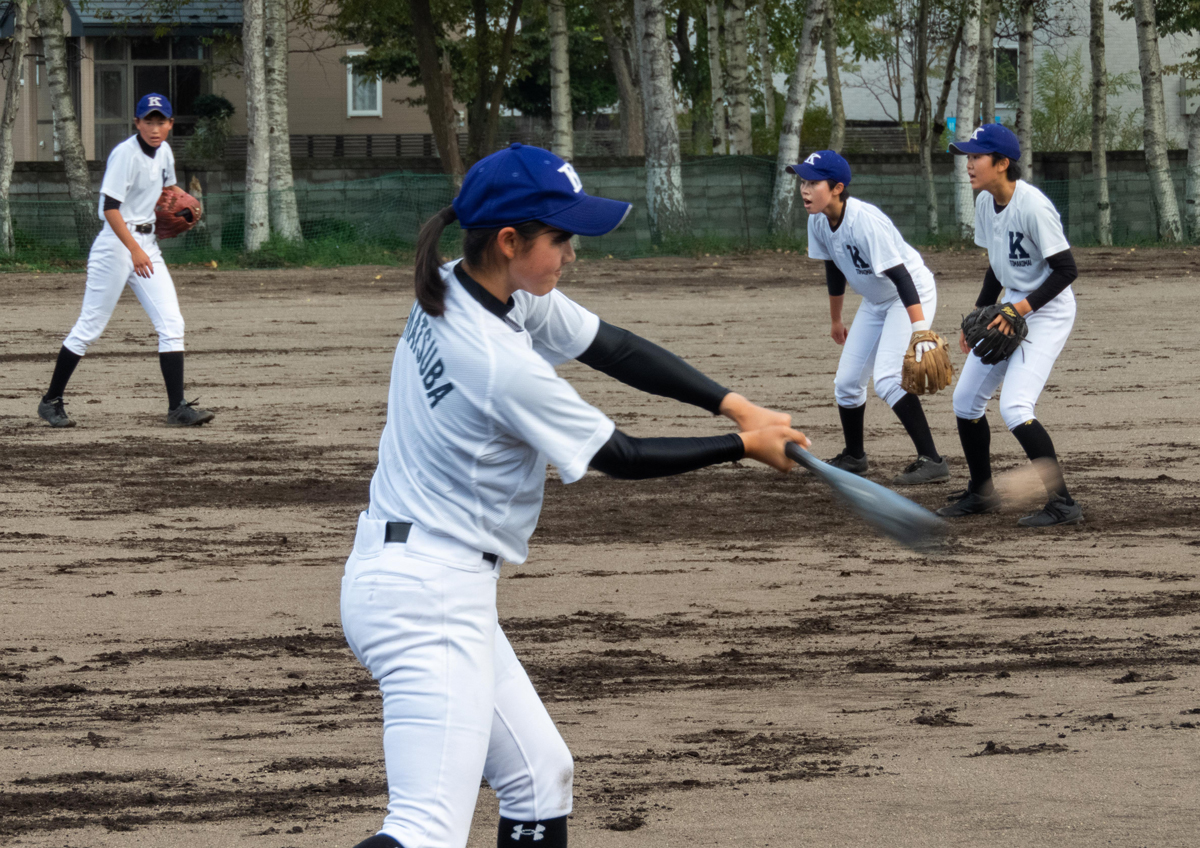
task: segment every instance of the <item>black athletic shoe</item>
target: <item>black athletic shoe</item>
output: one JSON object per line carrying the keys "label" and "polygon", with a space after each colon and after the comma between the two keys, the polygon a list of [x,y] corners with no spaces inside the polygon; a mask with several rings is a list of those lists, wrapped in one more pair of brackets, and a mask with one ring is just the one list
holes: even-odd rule
{"label": "black athletic shoe", "polygon": [[1001,505],[999,496],[993,492],[986,495],[968,490],[961,493],[961,497],[953,503],[937,510],[937,515],[948,518],[964,517],[969,515],[993,513],[999,510]]}
{"label": "black athletic shoe", "polygon": [[1018,524],[1025,527],[1040,528],[1061,525],[1071,525],[1080,523],[1083,519],[1081,506],[1076,501],[1069,504],[1060,496],[1054,495],[1040,511],[1033,513],[1018,520]]}
{"label": "black athletic shoe", "polygon": [[944,457],[938,461],[921,454],[916,460],[905,468],[904,472],[894,477],[892,481],[894,485],[918,485],[928,483],[941,483],[950,479],[948,462]]}
{"label": "black athletic shoe", "polygon": [[167,414],[166,421],[169,426],[198,426],[214,420],[215,414],[208,410],[197,408],[198,399],[188,402],[184,402]]}
{"label": "black athletic shoe", "polygon": [[65,411],[63,398],[59,396],[48,401],[44,400],[40,401],[38,407],[38,413],[41,418],[48,422],[50,426],[57,428],[66,428],[75,427],[76,423]]}
{"label": "black athletic shoe", "polygon": [[855,474],[862,475],[866,473],[868,469],[868,461],[865,453],[860,457],[854,457],[850,455],[844,450],[827,463],[835,467]]}

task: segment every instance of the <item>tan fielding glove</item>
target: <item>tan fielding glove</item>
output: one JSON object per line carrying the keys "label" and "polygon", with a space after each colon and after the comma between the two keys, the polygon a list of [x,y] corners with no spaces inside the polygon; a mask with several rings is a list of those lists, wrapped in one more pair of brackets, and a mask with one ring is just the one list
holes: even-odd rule
{"label": "tan fielding glove", "polygon": [[950,385],[953,378],[953,367],[949,354],[949,348],[944,338],[929,329],[913,333],[903,361],[902,376],[902,388],[907,392],[919,395],[936,392]]}

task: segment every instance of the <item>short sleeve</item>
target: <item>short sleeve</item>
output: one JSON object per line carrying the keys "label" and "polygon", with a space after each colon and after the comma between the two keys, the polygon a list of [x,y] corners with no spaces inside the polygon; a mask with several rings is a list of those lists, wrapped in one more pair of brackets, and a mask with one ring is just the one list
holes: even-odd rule
{"label": "short sleeve", "polygon": [[976,201],[974,228],[974,244],[984,248],[990,247],[990,230],[988,226],[988,218],[985,204],[992,202],[992,196],[987,192],[980,192]]}
{"label": "short sleeve", "polygon": [[807,224],[808,244],[808,257],[820,260],[832,260],[833,258],[829,253],[823,239],[823,234],[819,226],[818,215],[809,215]]}
{"label": "short sleeve", "polygon": [[1049,199],[1044,197],[1038,198],[1038,203],[1027,212],[1025,224],[1027,231],[1043,257],[1049,257],[1069,249],[1070,246],[1063,229],[1060,215]]}
{"label": "short sleeve", "polygon": [[173,151],[168,144],[164,140],[163,145],[165,149],[164,174],[164,179],[163,188],[176,185],[177,181],[175,169],[175,161]]}
{"label": "short sleeve", "polygon": [[129,154],[129,147],[123,143],[116,146],[110,154],[107,163],[100,190],[101,194],[105,195],[123,203],[127,198],[128,191],[132,184],[132,176],[131,172],[132,164]]}
{"label": "short sleeve", "polygon": [[522,292],[513,293],[521,307],[520,321],[532,339],[535,350],[547,361],[553,365],[565,363],[583,354],[595,339],[600,325],[600,318],[569,298],[559,290],[555,289],[541,297]]}
{"label": "short sleeve", "polygon": [[583,477],[592,459],[615,432],[615,424],[599,410],[585,402],[568,382],[558,376],[548,362],[540,357],[528,357],[520,363],[509,363],[498,373],[493,396],[493,406],[496,419],[504,431],[539,451],[557,468],[564,483],[572,483]]}
{"label": "short sleeve", "polygon": [[862,239],[867,249],[872,272],[880,276],[886,270],[904,264],[904,257],[901,248],[902,238],[892,222],[882,217],[869,216],[860,216],[858,229],[863,230]]}

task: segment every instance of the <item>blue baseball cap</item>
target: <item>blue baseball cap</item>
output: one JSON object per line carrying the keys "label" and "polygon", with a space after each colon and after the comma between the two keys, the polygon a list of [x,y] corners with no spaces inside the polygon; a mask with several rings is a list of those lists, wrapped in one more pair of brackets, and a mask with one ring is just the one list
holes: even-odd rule
{"label": "blue baseball cap", "polygon": [[975,129],[968,140],[949,144],[949,152],[961,155],[995,153],[1014,161],[1019,160],[1021,152],[1018,138],[1013,132],[1002,124],[991,123],[982,125]]}
{"label": "blue baseball cap", "polygon": [[811,154],[801,163],[794,165],[789,165],[785,170],[798,176],[804,180],[814,181],[832,179],[845,185],[849,185],[851,181],[851,170],[849,164],[843,157],[833,150],[821,150]]}
{"label": "blue baseball cap", "polygon": [[138,103],[135,112],[135,117],[141,119],[152,112],[158,112],[167,118],[172,118],[173,114],[172,107],[167,97],[163,95],[155,93],[148,93],[141,98]]}
{"label": "blue baseball cap", "polygon": [[586,236],[600,236],[612,231],[620,225],[633,207],[629,203],[587,195],[572,165],[549,151],[515,142],[510,147],[483,158],[469,169],[453,205],[462,229],[487,229],[508,226],[535,220],[570,233]]}

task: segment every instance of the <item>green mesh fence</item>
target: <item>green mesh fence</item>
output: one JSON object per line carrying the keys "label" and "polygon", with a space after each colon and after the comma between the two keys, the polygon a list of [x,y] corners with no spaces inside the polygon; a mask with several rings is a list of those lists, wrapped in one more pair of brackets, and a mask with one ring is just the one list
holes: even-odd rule
{"label": "green mesh fence", "polygon": [[[452,199],[449,181],[442,175],[399,173],[367,180],[314,184],[295,189],[304,240],[303,245],[291,245],[274,238],[259,253],[245,254],[243,241],[245,194],[210,194],[203,197],[206,214],[201,225],[182,237],[161,243],[168,262],[231,262],[247,265],[312,264],[333,265],[408,259],[421,224]],[[797,222],[792,234],[771,234],[767,229],[775,161],[756,157],[721,157],[683,164],[682,176],[690,229],[685,237],[656,245],[652,238],[645,199],[645,173],[641,168],[582,172],[582,180],[590,193],[631,202],[635,208],[622,227],[605,237],[581,240],[584,253],[625,256],[802,244],[805,231],[803,209],[797,204]],[[27,201],[16,198],[9,200],[16,245],[16,256],[0,256],[0,261],[39,265],[83,262],[100,223],[91,204],[82,209],[68,201]],[[950,176],[937,178],[941,237],[932,234],[925,207],[926,185],[918,173],[856,175],[851,187],[853,195],[880,207],[913,244],[927,244],[953,233],[953,188]],[[1113,237],[1115,243],[1147,243],[1157,238],[1148,178],[1144,174],[1117,172],[1109,176]],[[1094,243],[1095,179],[1085,178],[1074,181],[1034,181],[1056,204],[1072,244]],[[444,242],[445,253],[453,254],[458,231],[450,229]],[[1178,197],[1183,198],[1184,172],[1174,172]]]}

